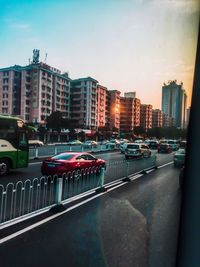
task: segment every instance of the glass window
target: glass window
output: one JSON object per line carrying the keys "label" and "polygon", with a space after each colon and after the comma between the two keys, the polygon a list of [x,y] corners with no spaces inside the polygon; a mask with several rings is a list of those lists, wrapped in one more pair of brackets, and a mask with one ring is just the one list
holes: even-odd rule
{"label": "glass window", "polygon": [[57,159],[60,160],[58,159],[63,160],[68,160],[72,159],[74,155],[72,154],[61,154],[57,155],[51,158],[56,159]]}

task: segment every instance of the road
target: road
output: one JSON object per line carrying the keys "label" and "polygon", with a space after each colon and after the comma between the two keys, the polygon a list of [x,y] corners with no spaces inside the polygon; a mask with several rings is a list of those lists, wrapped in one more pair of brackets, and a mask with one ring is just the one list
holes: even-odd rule
{"label": "road", "polygon": [[[22,266],[41,266],[100,267],[128,267],[133,266],[168,267],[175,266],[175,259],[179,218],[181,194],[178,184],[178,179],[179,169],[174,169],[172,165],[168,165],[143,176],[133,181],[107,192],[92,200],[72,210],[67,210],[58,217],[18,236],[2,244],[0,250],[1,265],[5,267]],[[164,159],[166,155],[160,155],[160,160]]]}
{"label": "road", "polygon": [[[109,182],[115,179],[120,178],[126,176],[128,168],[127,167],[127,163],[130,163],[130,172],[133,173],[151,165],[154,159],[154,157],[156,154],[158,166],[164,164],[173,160],[173,153],[169,154],[159,154],[155,151],[152,151],[152,157],[149,159],[128,161],[124,159],[124,155],[119,152],[110,152],[96,154],[95,156],[99,158],[105,159],[107,163],[106,182]],[[20,169],[12,170],[9,175],[0,178],[0,184],[4,185],[4,186],[10,182],[15,183],[20,180],[23,181],[27,179],[33,180],[32,179],[37,177],[37,178],[41,177],[41,172],[40,170],[42,159],[40,160],[31,160],[28,168],[24,168]]]}

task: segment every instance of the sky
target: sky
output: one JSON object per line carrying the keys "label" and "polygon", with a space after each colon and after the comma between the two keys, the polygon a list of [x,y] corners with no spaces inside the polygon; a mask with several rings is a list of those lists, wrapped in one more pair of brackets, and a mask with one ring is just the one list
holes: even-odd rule
{"label": "sky", "polygon": [[195,60],[200,6],[199,0],[41,0],[0,0],[0,68],[16,65],[27,65],[32,56],[33,49],[40,49],[40,61],[44,61],[47,52],[46,64],[67,72],[72,79],[90,76],[98,80],[100,84],[111,90],[115,89],[121,91],[121,96],[125,92],[136,91],[136,97],[140,98],[143,104],[152,104],[154,108],[161,108],[161,95],[163,83],[172,80],[182,81],[188,96],[188,106],[190,103]]}

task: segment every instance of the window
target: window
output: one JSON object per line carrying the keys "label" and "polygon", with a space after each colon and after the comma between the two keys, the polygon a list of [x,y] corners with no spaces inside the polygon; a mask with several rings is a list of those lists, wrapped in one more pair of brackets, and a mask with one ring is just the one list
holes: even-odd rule
{"label": "window", "polygon": [[3,84],[7,84],[9,80],[8,78],[4,78],[3,80]]}

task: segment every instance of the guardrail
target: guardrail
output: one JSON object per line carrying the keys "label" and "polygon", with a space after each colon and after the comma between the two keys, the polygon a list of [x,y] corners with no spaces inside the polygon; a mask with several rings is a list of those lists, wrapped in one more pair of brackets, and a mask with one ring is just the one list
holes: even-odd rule
{"label": "guardrail", "polygon": [[41,146],[42,147],[29,148],[29,159],[36,159],[41,157],[52,156],[58,153],[65,152],[92,152],[90,153],[96,152],[111,151],[119,149],[119,146],[113,145],[98,145],[96,146],[72,145],[54,144],[55,145]]}
{"label": "guardrail", "polygon": [[115,177],[115,180],[127,178],[134,174],[151,168],[156,167],[156,156],[151,156],[153,157],[134,160],[127,160],[119,161],[115,163],[107,164],[106,175],[104,167],[83,169],[77,171],[65,173],[61,176],[53,175],[55,176],[43,176],[39,178],[35,178],[32,180],[28,179],[24,181],[19,181],[16,183],[9,183],[5,186],[0,184],[0,225],[3,225],[18,219],[29,217],[33,214],[37,214],[43,210],[47,211],[51,208],[57,207],[63,203],[64,201],[73,199],[73,197],[78,196],[91,190],[96,191],[100,189],[104,189],[105,183],[104,185],[105,178],[111,174]]}

